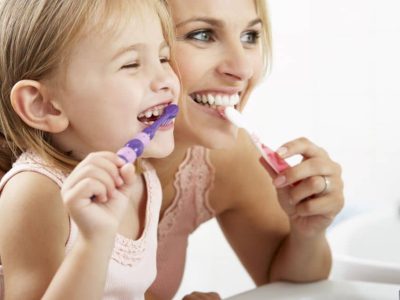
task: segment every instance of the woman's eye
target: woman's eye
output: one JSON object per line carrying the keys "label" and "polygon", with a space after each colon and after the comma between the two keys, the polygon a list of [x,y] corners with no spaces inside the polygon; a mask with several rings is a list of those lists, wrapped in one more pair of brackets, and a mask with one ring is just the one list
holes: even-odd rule
{"label": "woman's eye", "polygon": [[197,30],[186,35],[186,38],[189,39],[197,41],[206,42],[214,41],[212,34],[213,36],[213,34],[211,30]]}
{"label": "woman's eye", "polygon": [[138,63],[130,63],[132,64],[128,64],[121,67],[121,69],[126,69],[137,68],[141,65]]}
{"label": "woman's eye", "polygon": [[241,42],[249,44],[256,44],[260,37],[260,32],[258,31],[247,31],[249,32],[245,32],[241,37]]}

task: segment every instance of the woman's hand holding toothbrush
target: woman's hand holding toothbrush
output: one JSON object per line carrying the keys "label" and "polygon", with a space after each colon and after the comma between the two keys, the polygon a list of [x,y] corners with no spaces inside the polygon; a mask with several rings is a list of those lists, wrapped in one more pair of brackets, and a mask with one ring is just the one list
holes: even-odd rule
{"label": "woman's hand holding toothbrush", "polygon": [[[313,237],[325,232],[325,230],[331,223],[334,217],[337,215],[344,205],[343,184],[341,177],[341,168],[338,164],[331,160],[326,151],[311,142],[305,138],[299,138],[283,145],[277,152],[280,156],[284,159],[300,154],[303,158],[301,162],[293,167],[289,167],[277,174],[269,165],[264,158],[260,158],[261,163],[270,174],[277,189],[279,201],[282,207],[289,216],[292,230],[292,232],[302,236]],[[269,152],[266,148],[265,152]]]}

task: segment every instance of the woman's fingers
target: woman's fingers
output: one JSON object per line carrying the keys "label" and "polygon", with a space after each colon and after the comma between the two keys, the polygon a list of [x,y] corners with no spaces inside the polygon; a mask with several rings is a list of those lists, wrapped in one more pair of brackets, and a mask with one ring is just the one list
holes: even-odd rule
{"label": "woman's fingers", "polygon": [[306,138],[302,137],[289,142],[281,146],[276,152],[283,158],[287,158],[296,155],[301,155],[305,158],[308,158],[316,156],[328,156],[327,152],[310,141]]}

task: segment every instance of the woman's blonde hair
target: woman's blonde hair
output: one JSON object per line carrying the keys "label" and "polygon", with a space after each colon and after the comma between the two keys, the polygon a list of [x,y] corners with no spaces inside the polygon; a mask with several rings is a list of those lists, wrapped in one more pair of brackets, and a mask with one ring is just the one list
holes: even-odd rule
{"label": "woman's blonde hair", "polygon": [[[266,75],[270,69],[271,65],[272,51],[272,43],[271,30],[268,11],[266,0],[254,0],[255,8],[256,6],[256,11],[262,23],[261,40],[261,44],[263,60],[263,71],[262,75],[260,79]],[[241,99],[240,109],[243,109],[248,99],[249,95],[253,89],[258,83],[258,80],[250,84],[245,93],[241,96],[242,100]],[[165,4],[172,0],[164,0]],[[177,66],[176,72],[179,73],[179,67]]]}
{"label": "woman's blonde hair", "polygon": [[[272,41],[271,28],[266,0],[254,0],[255,5],[258,16],[262,22],[261,43],[263,59],[263,71],[262,76],[258,79],[260,80],[268,73],[271,67],[272,55]],[[239,109],[242,110],[246,104],[252,91],[259,81],[255,81],[250,83],[245,92],[241,97],[242,98]]]}
{"label": "woman's blonde hair", "polygon": [[[67,170],[76,165],[75,161],[52,145],[50,134],[31,127],[24,123],[15,112],[11,106],[10,95],[12,88],[18,81],[26,79],[38,81],[51,80],[61,73],[67,62],[71,50],[80,38],[90,30],[95,30],[104,34],[103,26],[108,33],[126,25],[128,20],[139,16],[143,9],[151,9],[158,14],[166,41],[171,45],[173,41],[173,29],[167,9],[161,0],[17,0],[0,1],[0,112],[1,138],[7,141],[1,143],[0,152],[0,167],[3,171],[7,171],[17,156],[22,152],[31,148],[51,162]],[[112,42],[112,34],[109,41]]]}

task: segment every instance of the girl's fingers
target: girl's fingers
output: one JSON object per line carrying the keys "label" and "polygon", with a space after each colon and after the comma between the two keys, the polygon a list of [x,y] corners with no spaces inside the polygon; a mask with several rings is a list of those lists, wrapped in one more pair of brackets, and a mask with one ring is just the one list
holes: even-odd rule
{"label": "girl's fingers", "polygon": [[120,168],[120,174],[122,179],[124,183],[124,185],[130,186],[134,183],[136,178],[135,167],[133,164],[129,163]]}
{"label": "girl's fingers", "polygon": [[97,153],[92,153],[87,156],[82,162],[82,166],[87,165],[94,165],[107,171],[114,179],[117,187],[123,184],[122,178],[120,176],[119,172],[119,168],[124,165],[124,161],[120,158],[114,153],[110,152],[95,152]]}
{"label": "girl's fingers", "polygon": [[67,179],[64,184],[64,188],[71,188],[77,184],[85,178],[92,178],[97,179],[103,182],[107,187],[109,193],[112,193],[115,188],[123,185],[123,180],[119,172],[119,167],[123,167],[123,162],[118,156],[113,153],[109,152],[101,152],[99,153],[94,153],[90,154],[79,164],[77,166]]}
{"label": "girl's fingers", "polygon": [[81,200],[87,199],[88,201],[92,201],[91,199],[93,195],[96,196],[96,200],[100,202],[104,202],[108,200],[107,194],[107,190],[104,184],[96,179],[90,178],[85,178],[72,188],[70,189],[63,189],[62,192],[63,198],[68,207],[72,207],[83,206],[89,203]]}
{"label": "girl's fingers", "polygon": [[62,187],[65,189],[69,188],[73,188],[81,182],[87,179],[92,179],[98,181],[104,185],[107,190],[109,197],[112,194],[116,187],[116,183],[114,177],[106,170],[97,166],[93,165],[87,165],[73,171],[74,175],[71,172],[70,180],[66,181],[66,185]]}

